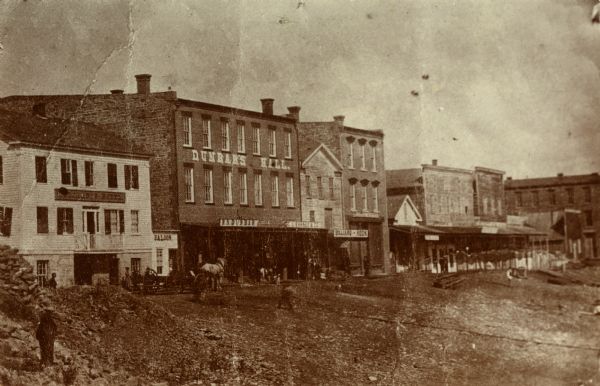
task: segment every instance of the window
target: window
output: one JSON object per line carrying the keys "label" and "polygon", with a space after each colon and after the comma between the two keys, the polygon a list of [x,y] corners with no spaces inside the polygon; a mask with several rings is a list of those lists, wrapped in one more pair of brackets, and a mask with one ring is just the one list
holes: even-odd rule
{"label": "window", "polygon": [[85,185],[88,186],[93,186],[94,184],[94,163],[91,161],[85,161],[84,165],[85,177]]}
{"label": "window", "polygon": [[311,222],[315,222],[315,212],[314,210],[310,210],[309,213],[309,221]]}
{"label": "window", "polygon": [[319,175],[317,178],[317,183],[318,197],[319,199],[323,199],[323,192],[322,179]]}
{"label": "window", "polygon": [[574,192],[573,188],[567,188],[568,202],[569,204],[573,204],[574,202]]}
{"label": "window", "polygon": [[242,121],[238,121],[237,124],[237,152],[240,153],[244,153],[246,152],[245,141],[246,141],[245,136],[245,123]]}
{"label": "window", "polygon": [[108,187],[111,188],[117,188],[118,186],[117,169],[117,165],[112,163],[108,163],[107,165],[108,183]]}
{"label": "window", "polygon": [[204,172],[204,197],[205,203],[213,203],[214,201],[213,190],[213,170],[205,167]]}
{"label": "window", "polygon": [[556,195],[555,190],[551,189],[549,190],[548,191],[549,201],[551,205],[556,205]]}
{"label": "window", "polygon": [[351,169],[355,168],[354,167],[354,161],[353,146],[353,142],[349,142],[348,145],[348,167]]}
{"label": "window", "polygon": [[37,207],[37,233],[40,234],[47,234],[48,232],[48,208],[46,207]]}
{"label": "window", "polygon": [[499,197],[497,200],[497,207],[498,215],[502,215],[503,213],[502,205],[502,201]]}
{"label": "window", "polygon": [[260,155],[261,151],[260,134],[260,126],[256,125],[253,125],[253,134],[252,138],[253,146],[253,154]]}
{"label": "window", "polygon": [[292,157],[292,147],[291,142],[292,134],[290,131],[286,131],[285,134],[285,158],[291,159]]}
{"label": "window", "polygon": [[227,204],[231,204],[233,203],[232,196],[232,171],[230,170],[224,170],[223,176],[224,184],[224,203]]}
{"label": "window", "polygon": [[583,188],[584,196],[584,200],[586,203],[590,203],[592,201],[591,188],[592,187],[585,187]]}
{"label": "window", "polygon": [[157,248],[156,250],[156,254],[157,274],[162,274],[163,256],[163,249],[161,248]]}
{"label": "window", "polygon": [[131,233],[134,234],[138,234],[139,232],[139,211],[137,210],[131,210]]}
{"label": "window", "polygon": [[365,185],[362,187],[363,193],[363,205],[362,210],[363,212],[367,212],[368,210],[368,198],[367,189],[367,185]]}
{"label": "window", "polygon": [[593,211],[591,210],[585,210],[584,212],[585,218],[585,222],[586,226],[593,226]]}
{"label": "window", "polygon": [[518,206],[522,206],[523,204],[523,196],[522,192],[518,191],[520,192],[515,192],[516,205]]}
{"label": "window", "polygon": [[372,144],[371,147],[371,169],[373,172],[377,172],[377,166],[376,149],[376,144]]}
{"label": "window", "polygon": [[272,207],[279,207],[280,203],[279,202],[279,178],[277,174],[273,174],[272,176],[271,174],[271,188],[272,198],[271,196],[272,203]]}
{"label": "window", "polygon": [[286,203],[287,207],[291,208],[294,207],[294,188],[293,177],[291,176],[286,176]]}
{"label": "window", "polygon": [[138,165],[125,165],[124,167],[125,183],[125,188],[126,190],[135,189],[139,189],[138,169]]}
{"label": "window", "polygon": [[194,201],[194,188],[193,167],[191,166],[184,166],[185,191],[185,202],[193,203]]}
{"label": "window", "polygon": [[539,192],[537,191],[532,191],[532,196],[533,204],[535,207],[539,207],[540,203],[539,196]]}
{"label": "window", "polygon": [[49,261],[47,260],[39,260],[37,261],[36,262],[36,276],[38,285],[43,287],[46,283],[47,275],[48,277],[49,265]]}
{"label": "window", "polygon": [[247,179],[247,174],[245,171],[241,171],[239,175],[240,175],[240,183],[239,187],[240,195],[240,204],[242,205],[246,205],[248,204]]}
{"label": "window", "polygon": [[333,177],[329,177],[329,197],[332,201],[334,198],[334,179]]}
{"label": "window", "polygon": [[115,234],[124,233],[124,210],[108,210],[108,209],[104,211],[105,221],[105,234]]}
{"label": "window", "polygon": [[262,206],[263,204],[262,182],[262,174],[256,173],[254,176],[254,189],[255,205],[258,206]]}
{"label": "window", "polygon": [[57,208],[57,235],[68,234],[74,234],[73,223],[73,208]]}
{"label": "window", "polygon": [[11,234],[12,216],[12,208],[8,207],[0,207],[0,234],[4,236],[10,236]]}
{"label": "window", "polygon": [[62,184],[67,185],[78,186],[77,173],[77,162],[74,160],[65,159],[61,159],[61,180]]}
{"label": "window", "polygon": [[141,258],[131,258],[131,269],[132,273],[140,273],[141,267]]}
{"label": "window", "polygon": [[350,193],[351,209],[352,211],[356,211],[357,210],[356,199],[356,184],[351,182],[350,185]]}
{"label": "window", "polygon": [[221,126],[222,146],[222,150],[227,151],[231,150],[230,149],[230,132],[229,121],[226,119],[221,119]]}
{"label": "window", "polygon": [[305,180],[306,194],[307,198],[311,198],[311,176],[309,175],[305,175]]}
{"label": "window", "polygon": [[212,149],[211,120],[210,116],[203,116],[202,119],[202,126],[203,144],[203,148],[208,149]]}
{"label": "window", "polygon": [[41,183],[47,183],[47,172],[46,157],[40,156],[36,156],[35,159],[36,181],[36,182]]}
{"label": "window", "polygon": [[191,113],[187,113],[185,111],[182,115],[182,124],[184,133],[183,134],[183,145],[189,147],[193,146],[192,145],[192,117]]}
{"label": "window", "polygon": [[372,189],[372,198],[373,212],[378,213],[379,211],[378,192],[378,186],[373,186]]}
{"label": "window", "polygon": [[269,154],[272,158],[276,156],[276,129],[273,127],[269,127]]}
{"label": "window", "polygon": [[366,170],[366,153],[365,149],[366,147],[364,143],[360,144],[360,156],[361,166],[361,170]]}

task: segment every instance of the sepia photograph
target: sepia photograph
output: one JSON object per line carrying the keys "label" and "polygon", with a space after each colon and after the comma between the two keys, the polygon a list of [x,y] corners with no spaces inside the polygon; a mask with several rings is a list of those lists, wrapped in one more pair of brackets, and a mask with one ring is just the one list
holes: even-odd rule
{"label": "sepia photograph", "polygon": [[0,0],[0,384],[6,386],[340,385],[600,385],[600,0]]}

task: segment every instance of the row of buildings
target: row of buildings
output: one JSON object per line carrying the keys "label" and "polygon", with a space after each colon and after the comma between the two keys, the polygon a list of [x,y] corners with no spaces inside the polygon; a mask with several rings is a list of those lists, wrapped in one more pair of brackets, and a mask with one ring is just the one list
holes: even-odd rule
{"label": "row of buildings", "polygon": [[[340,115],[327,122],[302,122],[298,105],[289,107],[286,114],[275,114],[273,99],[261,99],[262,111],[253,111],[179,98],[175,91],[150,92],[150,74],[137,75],[137,93],[128,94],[116,89],[107,94],[12,96],[0,98],[0,243],[16,247],[33,265],[40,279],[55,271],[60,285],[89,284],[101,279],[116,283],[127,267],[140,272],[149,266],[163,276],[174,270],[193,270],[199,262],[227,258],[226,274],[234,279],[257,275],[261,267],[270,268],[287,279],[306,278],[310,261],[326,267],[350,270],[354,274],[394,272],[403,268],[440,269],[440,259],[455,269],[458,263],[445,258],[457,251],[479,251],[495,249],[521,249],[549,235],[540,224],[514,216],[529,213],[525,189],[550,189],[547,181],[527,183],[504,178],[504,172],[485,168],[468,170],[439,166],[436,161],[417,169],[385,171],[382,131],[348,127]],[[589,192],[582,194],[594,219],[598,214],[598,183],[596,174]],[[585,251],[597,251],[596,234],[586,227]],[[557,199],[550,209],[552,223],[568,205]],[[564,177],[576,190],[578,180]]]}

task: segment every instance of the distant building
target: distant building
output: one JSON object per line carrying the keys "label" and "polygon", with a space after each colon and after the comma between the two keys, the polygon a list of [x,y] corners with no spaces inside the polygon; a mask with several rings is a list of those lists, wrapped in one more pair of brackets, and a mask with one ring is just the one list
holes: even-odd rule
{"label": "distant building", "polygon": [[332,122],[298,122],[299,140],[299,154],[303,160],[323,144],[342,164],[341,177],[342,228],[334,228],[332,233],[338,244],[338,254],[349,254],[351,269],[355,274],[365,274],[367,269],[374,273],[390,273],[389,248],[389,235],[387,223],[387,211],[383,143],[383,131],[358,129],[344,125],[344,116],[336,116]]}
{"label": "distant building", "polygon": [[[519,179],[507,178],[505,185],[507,208],[509,214],[527,216],[527,222],[538,229],[549,233],[548,248],[553,251],[561,251],[572,257],[579,257],[590,258],[599,256],[600,232],[600,175],[596,173],[566,176],[561,173],[554,177]],[[566,221],[567,213],[576,214],[577,221]],[[565,232],[573,235],[565,243]]]}
{"label": "distant building", "polygon": [[89,284],[105,281],[116,285],[119,281],[119,274],[127,266],[133,271],[143,272],[146,267],[152,266],[152,232],[151,225],[149,155],[110,132],[108,128],[72,121],[45,117],[42,109],[37,107],[31,113],[23,114],[0,110],[0,243],[19,249],[19,254],[32,264],[40,284],[56,272],[58,285]]}
{"label": "distant building", "polygon": [[[507,224],[504,200],[503,172],[493,169],[477,167],[473,170],[463,169],[438,165],[437,160],[433,160],[431,164],[425,164],[420,168],[393,170],[387,171],[387,192],[390,229],[390,248],[394,254],[398,266],[439,271],[440,264],[447,264],[450,271],[458,269],[453,257],[459,251],[467,253],[504,249],[521,249],[527,245],[529,235],[535,233],[533,229]],[[403,219],[404,211],[408,211],[408,219]]]}

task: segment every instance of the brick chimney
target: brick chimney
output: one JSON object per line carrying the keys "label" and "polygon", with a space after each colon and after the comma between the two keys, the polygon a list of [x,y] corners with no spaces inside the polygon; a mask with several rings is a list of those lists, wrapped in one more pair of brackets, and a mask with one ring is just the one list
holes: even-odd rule
{"label": "brick chimney", "polygon": [[110,93],[115,95],[119,95],[124,93],[124,90],[120,89],[112,89],[114,90],[110,90]]}
{"label": "brick chimney", "polygon": [[265,98],[260,100],[262,105],[262,110],[263,114],[268,115],[273,115],[273,107],[274,99],[270,98]]}
{"label": "brick chimney", "polygon": [[438,160],[437,159],[433,159],[432,161],[432,165],[435,166],[439,165],[438,164]]}
{"label": "brick chimney", "polygon": [[289,114],[287,115],[293,118],[297,121],[299,121],[299,114],[301,107],[299,106],[291,106],[287,107]]}
{"label": "brick chimney", "polygon": [[137,93],[140,94],[150,94],[150,81],[151,75],[149,74],[138,74],[140,75],[135,75],[135,76],[137,83]]}
{"label": "brick chimney", "polygon": [[345,115],[337,115],[333,117],[335,123],[342,127],[344,126]]}

